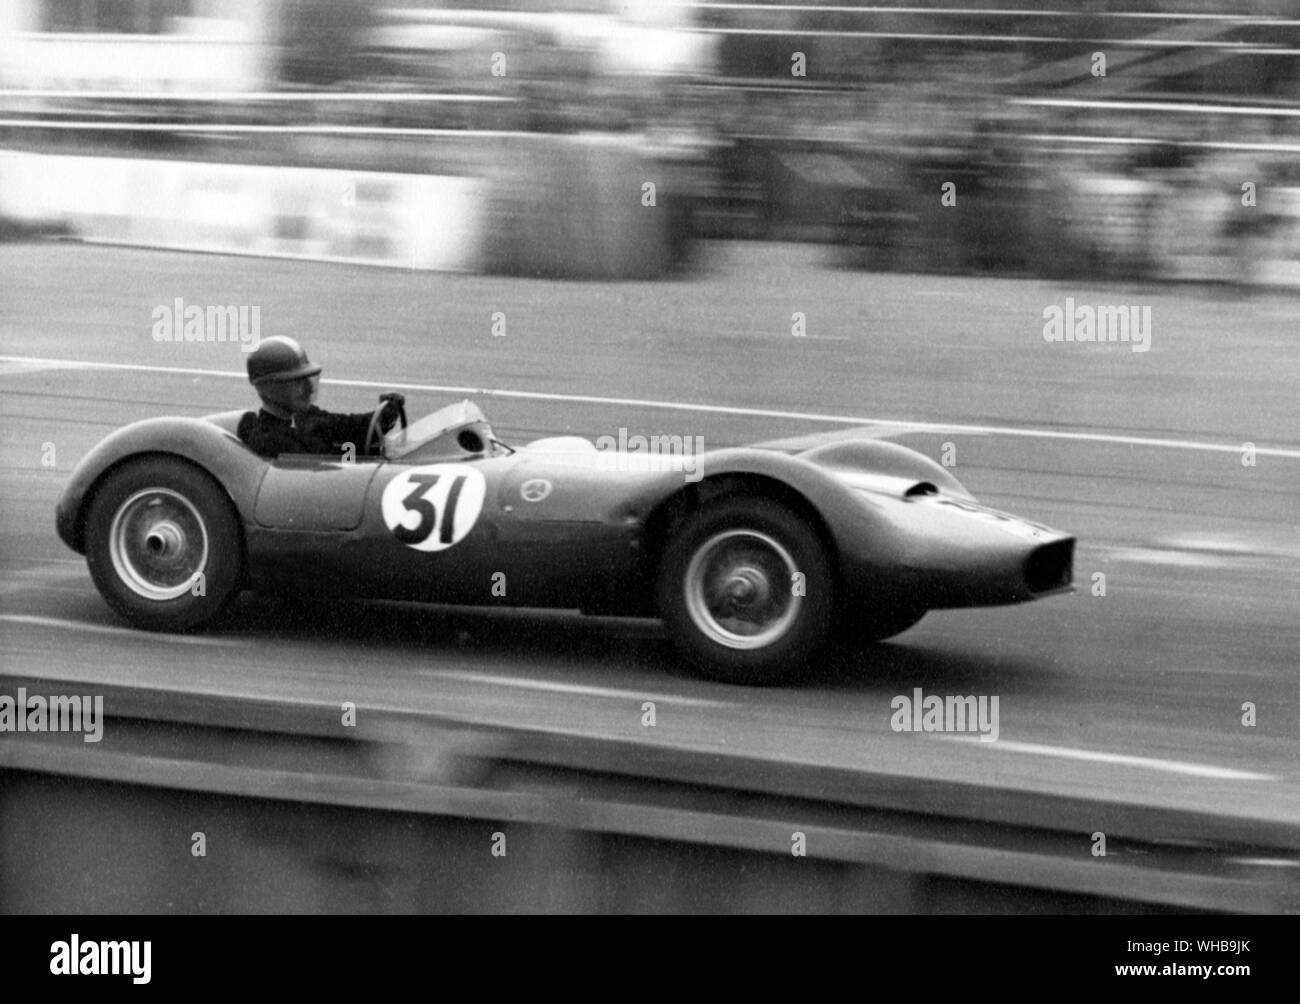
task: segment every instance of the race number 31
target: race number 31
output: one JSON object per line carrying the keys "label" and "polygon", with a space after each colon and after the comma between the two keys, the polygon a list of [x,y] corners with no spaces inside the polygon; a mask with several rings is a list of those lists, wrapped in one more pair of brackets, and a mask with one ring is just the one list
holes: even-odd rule
{"label": "race number 31", "polygon": [[474,526],[481,512],[485,494],[485,480],[478,470],[462,464],[441,464],[412,468],[395,477],[385,488],[382,498],[382,513],[386,526],[400,542],[421,551],[439,551],[450,547],[462,540]]}

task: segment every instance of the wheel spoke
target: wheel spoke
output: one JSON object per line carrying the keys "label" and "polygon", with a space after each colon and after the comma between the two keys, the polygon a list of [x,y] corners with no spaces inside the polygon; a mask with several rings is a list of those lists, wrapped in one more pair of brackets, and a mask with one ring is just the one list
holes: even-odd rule
{"label": "wheel spoke", "polygon": [[109,532],[110,559],[121,582],[144,599],[162,602],[175,599],[190,591],[197,577],[207,566],[209,543],[205,523],[194,505],[180,493],[168,488],[151,488],[135,492],[119,506],[112,520]]}
{"label": "wheel spoke", "polygon": [[695,553],[684,575],[686,607],[694,623],[707,637],[727,647],[737,649],[756,649],[770,646],[786,634],[796,619],[800,608],[800,598],[787,591],[796,565],[789,552],[771,536],[756,530],[725,530],[706,541]]}

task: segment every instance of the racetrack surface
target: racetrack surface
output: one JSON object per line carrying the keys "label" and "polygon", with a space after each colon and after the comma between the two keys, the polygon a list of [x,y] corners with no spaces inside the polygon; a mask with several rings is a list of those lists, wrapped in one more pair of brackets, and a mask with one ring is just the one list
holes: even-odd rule
{"label": "racetrack surface", "polygon": [[[587,284],[431,274],[68,245],[0,246],[0,379],[5,427],[0,445],[0,655],[6,673],[288,699],[355,701],[361,707],[421,709],[478,721],[1132,803],[1300,822],[1300,492],[1299,302],[1286,295],[1243,298],[1203,289],[863,274],[823,269],[820,248],[770,245],[713,247],[702,275],[668,283]],[[54,536],[53,505],[73,465],[108,431],[157,414],[197,415],[254,404],[236,344],[154,342],[151,311],[180,297],[188,304],[260,306],[261,335],[292,334],[325,369],[321,406],[354,412],[373,408],[378,385],[400,385],[412,417],[464,396],[433,388],[466,387],[513,392],[475,395],[508,443],[552,433],[701,435],[709,448],[867,427],[942,460],[982,502],[1078,534],[1075,593],[1013,608],[934,613],[890,644],[842,649],[804,685],[781,689],[727,687],[692,679],[653,623],[585,619],[573,614],[349,604],[321,611],[242,597],[227,622],[201,636],[155,636],[124,629],[96,594],[83,562]],[[890,700],[918,688],[926,694],[999,696],[999,741],[892,732]],[[1043,341],[1043,310],[1066,302],[1151,306],[1152,349]],[[641,725],[645,700],[657,702],[656,726]],[[791,335],[794,313],[806,314],[807,336]],[[492,336],[493,313],[505,314],[505,337]],[[870,424],[874,420],[923,422],[921,429]],[[1244,703],[1253,702],[1257,724],[1242,725]],[[1257,447],[1254,466],[1242,465],[1244,443]]]}

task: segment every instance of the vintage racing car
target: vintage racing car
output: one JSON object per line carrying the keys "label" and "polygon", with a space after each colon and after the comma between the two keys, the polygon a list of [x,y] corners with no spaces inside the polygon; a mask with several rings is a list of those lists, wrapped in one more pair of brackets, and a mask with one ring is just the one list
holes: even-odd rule
{"label": "vintage racing car", "polygon": [[677,646],[703,676],[758,685],[787,679],[818,658],[835,635],[882,639],[904,631],[932,609],[1015,603],[1071,589],[1073,537],[979,505],[946,468],[900,445],[874,438],[834,440],[794,454],[759,448],[731,448],[702,453],[692,475],[663,454],[601,449],[582,437],[549,437],[515,449],[500,441],[479,409],[466,400],[381,434],[379,406],[356,456],[287,455],[267,461],[234,435],[241,412],[139,421],[110,435],[79,463],[57,506],[57,532],[72,549],[84,554],[98,591],[117,612],[139,627],[169,631],[195,628],[214,619],[240,590],[331,591],[353,597],[474,605],[568,608],[594,614],[660,617]]}

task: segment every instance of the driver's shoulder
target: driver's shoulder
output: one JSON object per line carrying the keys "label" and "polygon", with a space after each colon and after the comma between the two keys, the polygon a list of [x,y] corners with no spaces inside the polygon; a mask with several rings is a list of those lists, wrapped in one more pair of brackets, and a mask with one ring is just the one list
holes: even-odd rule
{"label": "driver's shoulder", "polygon": [[299,425],[303,422],[346,419],[351,420],[364,419],[368,420],[372,413],[368,412],[349,413],[345,412],[334,412],[323,409],[313,404],[309,409],[298,416]]}
{"label": "driver's shoulder", "polygon": [[294,423],[299,429],[341,418],[351,418],[352,416],[333,413],[312,405],[306,410],[295,416]]}

